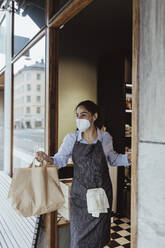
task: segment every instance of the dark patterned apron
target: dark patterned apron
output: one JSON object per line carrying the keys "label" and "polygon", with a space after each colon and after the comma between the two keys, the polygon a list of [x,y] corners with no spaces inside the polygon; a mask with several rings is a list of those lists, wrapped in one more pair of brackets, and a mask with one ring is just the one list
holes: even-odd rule
{"label": "dark patterned apron", "polygon": [[[72,186],[71,188],[70,209],[71,218],[70,222],[71,240],[71,244],[70,248],[102,248],[109,242],[110,238],[110,219],[112,203],[112,185],[110,180],[108,167],[106,159],[101,142],[99,141],[95,144],[84,144],[76,141],[73,150],[72,157],[74,165],[74,176]],[[93,214],[89,214],[87,208],[87,202],[86,197],[87,189],[91,189],[94,188],[103,188],[105,191],[109,202],[110,208],[108,209],[108,213],[101,213],[98,218],[91,215]]]}

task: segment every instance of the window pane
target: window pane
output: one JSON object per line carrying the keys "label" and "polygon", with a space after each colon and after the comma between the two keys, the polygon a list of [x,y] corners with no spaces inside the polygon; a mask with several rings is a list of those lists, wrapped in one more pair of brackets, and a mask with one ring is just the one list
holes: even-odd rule
{"label": "window pane", "polygon": [[31,112],[30,109],[31,111],[30,107],[26,107],[26,113],[28,114]]}
{"label": "window pane", "polygon": [[[44,37],[35,45],[28,51],[29,55],[28,61],[26,56],[22,56],[19,60],[14,63],[14,134],[13,167],[27,167],[32,161],[34,157],[35,152],[38,146],[44,149],[44,121],[45,101],[44,103],[45,95],[45,37]],[[41,91],[37,91],[38,80],[36,76],[38,73],[40,76]]]}
{"label": "window pane", "polygon": [[41,100],[41,96],[37,96],[36,100],[39,104]]}
{"label": "window pane", "polygon": [[51,0],[52,2],[52,16],[51,17],[56,14],[63,9],[74,0],[55,0],[57,1]]}
{"label": "window pane", "polygon": [[37,107],[36,113],[40,113],[40,107]]}
{"label": "window pane", "polygon": [[27,102],[31,102],[31,96],[27,96]]}
{"label": "window pane", "polygon": [[6,18],[4,18],[4,19],[0,25],[0,70],[4,67],[6,62],[5,61],[5,47],[6,41],[5,43],[6,34],[5,36],[6,28]]}
{"label": "window pane", "polygon": [[31,78],[31,73],[27,72],[26,74],[27,80],[28,82]]}
{"label": "window pane", "polygon": [[40,80],[41,78],[41,76],[38,72],[37,76],[37,80]]}
{"label": "window pane", "polygon": [[[14,29],[14,55],[15,55],[33,38],[40,30],[45,24],[45,0],[35,1],[20,1],[19,0],[15,1]],[[26,55],[28,56],[28,52]]]}
{"label": "window pane", "polygon": [[42,85],[38,84],[37,84],[36,88],[37,86],[37,91],[40,91],[41,90],[41,86]]}
{"label": "window pane", "polygon": [[30,91],[31,89],[31,85],[29,84],[27,84],[27,91]]}

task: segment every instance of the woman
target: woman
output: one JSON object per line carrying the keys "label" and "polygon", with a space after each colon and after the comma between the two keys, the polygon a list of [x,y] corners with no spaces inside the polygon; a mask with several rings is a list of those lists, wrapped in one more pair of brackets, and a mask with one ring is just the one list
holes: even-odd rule
{"label": "woman", "polygon": [[[114,153],[112,139],[110,134],[99,129],[101,117],[100,115],[98,106],[91,101],[83,101],[76,106],[76,122],[78,131],[68,134],[65,138],[57,154],[52,158],[41,152],[37,152],[36,155],[37,160],[41,161],[44,159],[51,163],[53,162],[58,168],[66,166],[69,158],[71,155],[74,165],[74,176],[71,189],[70,202],[71,218],[70,222],[71,240],[71,248],[102,248],[110,241],[110,219],[112,204],[112,186],[109,174],[108,164],[115,166],[126,166],[130,165],[127,155]],[[103,189],[108,200],[109,206],[108,211],[102,212],[97,216],[91,215],[88,211],[87,193],[89,189],[97,189],[95,188]]]}

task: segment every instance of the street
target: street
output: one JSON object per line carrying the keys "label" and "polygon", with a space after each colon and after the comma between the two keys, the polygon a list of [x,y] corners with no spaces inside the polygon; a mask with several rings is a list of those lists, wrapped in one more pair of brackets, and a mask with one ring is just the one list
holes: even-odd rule
{"label": "street", "polygon": [[15,129],[14,132],[14,149],[22,150],[22,151],[27,153],[28,154],[32,154],[34,153],[37,146],[44,147],[44,129]]}
{"label": "street", "polygon": [[[13,154],[14,154],[13,162],[14,168],[19,167],[27,167],[32,161],[34,157],[35,152],[39,149],[40,150],[44,150],[44,129],[15,129],[14,132],[14,144],[13,148],[14,150]],[[3,139],[1,136],[0,143],[0,170],[4,169],[3,168]]]}

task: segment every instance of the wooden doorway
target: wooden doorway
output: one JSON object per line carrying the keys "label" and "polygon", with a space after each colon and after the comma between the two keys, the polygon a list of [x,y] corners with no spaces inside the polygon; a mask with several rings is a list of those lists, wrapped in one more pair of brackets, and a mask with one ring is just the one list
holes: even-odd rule
{"label": "wooden doorway", "polygon": [[[132,174],[131,203],[131,248],[136,248],[137,230],[137,155],[138,149],[137,145],[138,127],[138,121],[137,117],[138,109],[138,80],[137,76],[138,72],[138,29],[139,17],[138,13],[139,9],[139,4],[138,0],[133,0],[133,19],[132,38],[133,42],[132,51],[132,76],[133,88],[132,93],[133,91],[132,104],[133,108],[132,117],[132,124],[133,128],[132,133]],[[58,28],[65,24],[66,23],[93,1],[89,0],[82,1],[80,0],[75,0],[70,3],[59,15],[52,18],[50,24],[49,22],[49,27],[53,28]]]}

